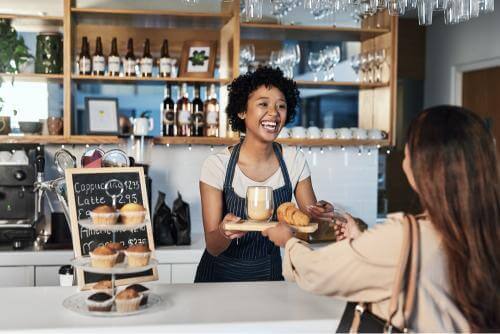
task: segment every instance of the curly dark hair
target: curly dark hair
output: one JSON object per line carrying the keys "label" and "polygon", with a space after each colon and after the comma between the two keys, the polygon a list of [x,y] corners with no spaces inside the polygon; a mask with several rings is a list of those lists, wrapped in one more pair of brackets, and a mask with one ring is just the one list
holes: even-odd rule
{"label": "curly dark hair", "polygon": [[287,106],[287,115],[285,123],[286,125],[294,119],[296,112],[296,107],[300,100],[300,94],[296,84],[293,80],[284,77],[283,72],[279,69],[274,69],[270,67],[260,67],[254,72],[241,75],[232,81],[228,88],[229,95],[228,100],[228,104],[226,110],[229,122],[233,131],[239,131],[244,133],[246,129],[244,120],[240,119],[238,115],[246,110],[249,96],[260,87],[264,85],[268,88],[272,87],[276,87],[284,94]]}

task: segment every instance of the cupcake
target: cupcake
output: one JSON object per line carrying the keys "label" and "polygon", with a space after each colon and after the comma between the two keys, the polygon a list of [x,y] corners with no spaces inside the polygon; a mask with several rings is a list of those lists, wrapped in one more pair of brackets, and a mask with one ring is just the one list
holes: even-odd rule
{"label": "cupcake", "polygon": [[118,217],[118,215],[116,211],[111,207],[107,205],[100,205],[92,210],[90,213],[90,216],[93,224],[100,225],[111,225],[116,224]]}
{"label": "cupcake", "polygon": [[131,267],[139,267],[146,266],[149,262],[149,260],[151,253],[150,249],[146,245],[142,244],[137,244],[129,247],[125,251],[127,258],[128,265]]}
{"label": "cupcake", "polygon": [[90,253],[91,263],[93,267],[110,268],[114,266],[116,262],[118,256],[118,252],[112,249],[105,246],[100,246],[95,249]]}
{"label": "cupcake", "polygon": [[91,289],[95,292],[100,292],[107,293],[113,295],[112,284],[110,280],[101,280],[94,284]]}
{"label": "cupcake", "polygon": [[143,296],[142,297],[140,304],[142,307],[142,305],[146,305],[147,303],[150,290],[146,287],[140,284],[131,284],[133,285],[129,285],[126,289],[130,289],[134,290]]}
{"label": "cupcake", "polygon": [[143,222],[146,215],[146,211],[144,207],[142,205],[134,203],[130,203],[125,205],[120,209],[120,214],[122,223],[124,224],[128,224],[132,225],[144,223]]}
{"label": "cupcake", "polygon": [[116,307],[117,312],[130,312],[138,310],[142,299],[142,295],[136,291],[132,289],[125,289],[116,295],[115,301]]}
{"label": "cupcake", "polygon": [[113,298],[110,294],[101,292],[100,292],[90,295],[86,300],[86,304],[88,308],[89,311],[94,312],[110,312],[113,304]]}
{"label": "cupcake", "polygon": [[123,244],[118,242],[111,242],[105,245],[107,247],[118,252],[118,256],[116,262],[117,263],[121,263],[123,262],[125,257],[124,250],[126,249],[124,245],[123,247]]}

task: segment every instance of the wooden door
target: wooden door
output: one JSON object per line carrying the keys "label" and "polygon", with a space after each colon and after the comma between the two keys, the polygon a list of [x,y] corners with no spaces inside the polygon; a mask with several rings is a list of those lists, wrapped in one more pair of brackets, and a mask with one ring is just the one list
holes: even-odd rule
{"label": "wooden door", "polygon": [[462,98],[464,107],[469,109],[480,115],[489,125],[495,137],[497,144],[497,151],[500,157],[500,66],[491,68],[467,72],[463,73]]}

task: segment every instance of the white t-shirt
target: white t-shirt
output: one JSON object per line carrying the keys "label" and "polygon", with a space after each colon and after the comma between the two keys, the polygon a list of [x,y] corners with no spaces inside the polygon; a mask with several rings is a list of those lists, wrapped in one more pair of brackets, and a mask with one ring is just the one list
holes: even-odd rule
{"label": "white t-shirt", "polygon": [[[201,172],[200,181],[222,191],[224,184],[227,169],[231,153],[227,147],[221,151],[215,154],[210,155],[203,163]],[[283,159],[287,168],[291,183],[294,191],[297,183],[305,179],[310,176],[310,171],[307,162],[303,153],[298,148],[282,145],[282,151]],[[271,176],[267,180],[260,182],[255,181],[247,177],[236,164],[232,186],[237,195],[244,198],[246,195],[246,189],[250,186],[269,186],[276,190],[285,185],[284,178],[280,168]]]}

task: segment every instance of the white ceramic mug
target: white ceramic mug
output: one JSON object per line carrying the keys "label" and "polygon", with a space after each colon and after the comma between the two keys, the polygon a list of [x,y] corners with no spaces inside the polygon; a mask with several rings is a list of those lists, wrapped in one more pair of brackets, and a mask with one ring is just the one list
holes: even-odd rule
{"label": "white ceramic mug", "polygon": [[340,129],[336,129],[337,137],[337,138],[342,139],[352,139],[352,132],[350,129],[346,128],[338,128]]}
{"label": "white ceramic mug", "polygon": [[296,139],[302,139],[306,138],[306,130],[304,127],[298,126],[292,128],[292,137]]}
{"label": "white ceramic mug", "polygon": [[369,130],[368,131],[368,138],[374,140],[380,140],[385,138],[385,132],[381,130],[377,129],[371,129]]}
{"label": "white ceramic mug", "polygon": [[358,128],[353,128],[351,129],[352,133],[352,137],[359,140],[364,140],[368,138],[368,133],[366,129]]}
{"label": "white ceramic mug", "polygon": [[324,128],[322,131],[322,138],[327,139],[336,139],[337,137],[336,131],[332,128]]}
{"label": "white ceramic mug", "polygon": [[153,130],[154,126],[153,120],[154,119],[150,118],[140,117],[142,118],[135,118],[133,121],[134,131],[134,135],[139,136],[147,136],[149,132],[149,131]]}
{"label": "white ceramic mug", "polygon": [[319,139],[321,136],[321,132],[319,128],[314,126],[313,127],[309,127],[307,130],[307,137],[310,139]]}

